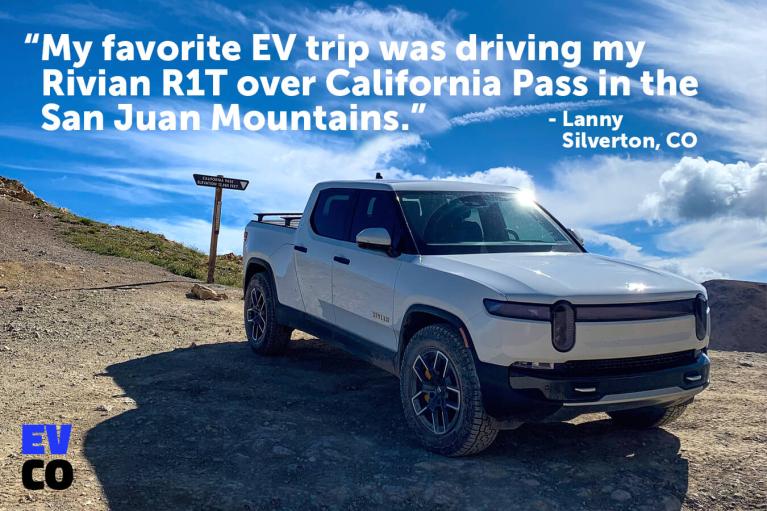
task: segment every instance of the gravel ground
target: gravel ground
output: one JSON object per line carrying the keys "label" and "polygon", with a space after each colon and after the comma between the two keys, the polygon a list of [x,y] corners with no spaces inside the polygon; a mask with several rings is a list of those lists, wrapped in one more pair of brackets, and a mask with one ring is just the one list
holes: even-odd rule
{"label": "gravel ground", "polygon": [[[279,509],[284,508],[329,509],[501,509],[767,509],[767,406],[767,354],[713,351],[713,383],[679,421],[664,429],[630,433],[616,427],[603,415],[590,415],[562,424],[531,425],[503,434],[487,452],[471,458],[449,459],[423,452],[405,426],[398,399],[398,382],[394,377],[298,332],[289,354],[278,358],[257,358],[243,342],[240,290],[228,289],[231,299],[215,303],[188,299],[189,281],[149,265],[82,252],[56,238],[53,220],[32,206],[0,198],[0,495],[0,509]],[[21,485],[20,423],[73,423],[73,436],[68,457],[75,469],[74,485],[65,491],[28,491]]]}

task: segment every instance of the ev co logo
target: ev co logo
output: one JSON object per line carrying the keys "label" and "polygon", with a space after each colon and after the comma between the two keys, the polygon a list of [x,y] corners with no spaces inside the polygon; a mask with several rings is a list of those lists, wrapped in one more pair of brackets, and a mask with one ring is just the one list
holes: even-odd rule
{"label": "ev co logo", "polygon": [[[46,464],[43,459],[28,459],[22,466],[22,482],[25,488],[31,490],[42,490],[46,485],[50,488],[56,490],[63,490],[69,488],[73,481],[74,474],[72,466],[68,461],[61,459],[53,459]],[[44,443],[44,437],[48,440],[48,452],[52,455],[66,455],[72,430],[72,424],[62,424],[59,429],[56,424],[23,424],[22,429],[22,455],[46,455],[46,449]],[[36,469],[44,469],[44,479],[36,478],[35,473]]]}

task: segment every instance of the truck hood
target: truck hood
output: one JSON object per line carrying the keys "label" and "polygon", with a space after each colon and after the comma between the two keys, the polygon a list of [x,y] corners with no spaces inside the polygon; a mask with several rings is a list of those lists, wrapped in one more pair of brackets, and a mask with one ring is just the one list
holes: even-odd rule
{"label": "truck hood", "polygon": [[548,253],[512,253],[423,256],[422,262],[425,266],[457,275],[481,283],[503,295],[509,300],[537,303],[552,303],[558,300],[567,300],[573,303],[626,303],[689,298],[701,293],[706,294],[703,286],[672,273],[613,258],[586,253]]}

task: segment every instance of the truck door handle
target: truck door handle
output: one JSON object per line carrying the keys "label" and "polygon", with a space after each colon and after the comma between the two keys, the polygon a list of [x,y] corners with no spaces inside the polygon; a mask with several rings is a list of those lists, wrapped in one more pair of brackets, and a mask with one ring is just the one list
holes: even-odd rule
{"label": "truck door handle", "polygon": [[339,256],[335,256],[333,259],[337,262],[341,264],[347,265],[350,264],[350,260],[347,258]]}
{"label": "truck door handle", "polygon": [[308,251],[307,247],[306,247],[299,245],[294,245],[294,250],[304,253],[307,253]]}

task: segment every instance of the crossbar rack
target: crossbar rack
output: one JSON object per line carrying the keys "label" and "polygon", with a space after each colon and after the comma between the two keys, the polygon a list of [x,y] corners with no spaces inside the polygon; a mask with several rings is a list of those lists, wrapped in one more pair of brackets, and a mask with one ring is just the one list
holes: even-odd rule
{"label": "crossbar rack", "polygon": [[[296,228],[302,217],[303,213],[288,212],[290,213],[280,212],[266,212],[262,213],[256,213],[256,222],[274,225],[279,225],[291,228]],[[272,219],[267,217],[277,217],[282,220]],[[296,225],[292,224],[296,221]]]}

